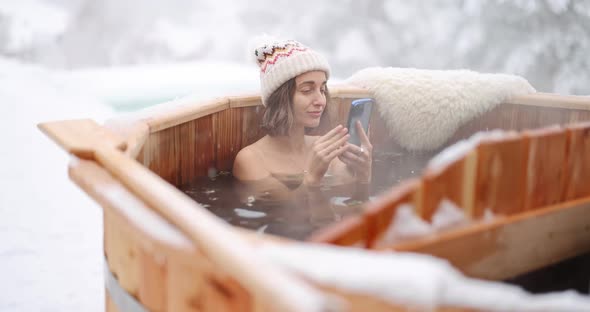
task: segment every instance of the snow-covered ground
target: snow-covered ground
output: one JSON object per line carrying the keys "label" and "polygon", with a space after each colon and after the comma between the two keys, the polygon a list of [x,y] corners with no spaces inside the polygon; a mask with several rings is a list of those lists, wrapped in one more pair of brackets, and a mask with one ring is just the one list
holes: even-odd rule
{"label": "snow-covered ground", "polygon": [[87,68],[64,73],[70,80],[81,88],[86,90],[119,112],[134,111],[190,94],[202,99],[207,99],[234,94],[254,93],[259,89],[258,74],[256,67],[252,64],[250,66],[238,63],[202,61],[204,62],[191,62],[111,67],[103,68]]}
{"label": "snow-covered ground", "polygon": [[0,265],[0,311],[103,311],[102,252],[102,213],[98,206],[68,179],[66,170],[69,157],[37,129],[36,124],[42,121],[81,117],[92,117],[99,121],[112,115],[112,109],[95,98],[87,96],[80,90],[72,87],[62,75],[36,67],[0,60],[0,112],[2,128],[0,139],[3,146],[0,155]]}

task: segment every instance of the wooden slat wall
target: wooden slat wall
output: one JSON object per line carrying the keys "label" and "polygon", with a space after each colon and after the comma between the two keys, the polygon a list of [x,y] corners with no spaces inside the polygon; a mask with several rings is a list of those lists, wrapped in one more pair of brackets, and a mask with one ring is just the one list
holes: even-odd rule
{"label": "wooden slat wall", "polygon": [[562,125],[590,120],[590,110],[578,109],[568,109],[553,107],[547,107],[504,103],[497,106],[490,111],[472,120],[460,128],[454,136],[449,140],[448,144],[451,144],[461,139],[467,138],[477,131],[497,129],[515,130],[519,131],[527,129],[532,129],[555,125]]}
{"label": "wooden slat wall", "polygon": [[[238,147],[238,151],[234,152],[237,153],[241,148],[253,143],[266,134],[260,127],[263,114],[263,110],[262,106],[249,106],[251,107],[233,108],[234,112],[233,117],[236,119],[241,119],[242,125],[240,136],[241,136],[240,146]],[[233,157],[231,161],[233,162]]]}
{"label": "wooden slat wall", "polygon": [[175,185],[180,185],[188,183],[198,176],[204,176],[208,174],[208,168],[216,168],[217,152],[217,148],[216,140],[220,137],[216,131],[212,131],[214,128],[214,119],[218,120],[219,114],[228,115],[224,112],[205,116],[170,128],[167,128],[151,134],[143,148],[141,155],[138,159],[151,170],[159,175],[168,182]]}
{"label": "wooden slat wall", "polygon": [[458,206],[464,207],[468,206],[464,202],[462,190],[463,188],[464,175],[466,171],[465,166],[466,157],[463,157],[448,165],[444,170],[439,171],[429,170],[424,173],[422,181],[422,189],[423,193],[428,195],[423,197],[421,215],[426,220],[430,222],[441,200],[445,199],[449,200]]}
{"label": "wooden slat wall", "polygon": [[567,141],[568,143],[567,130],[562,128],[552,128],[540,130],[532,130],[524,133],[529,139],[529,153],[526,180],[527,187],[524,208],[525,211],[532,210],[541,207],[556,204],[565,199],[563,195],[566,185],[565,185],[567,157],[567,153],[563,153],[568,150]]}
{"label": "wooden slat wall", "polygon": [[568,128],[568,142],[566,180],[564,195],[565,199],[569,200],[587,196],[590,196],[590,183],[587,181],[590,176],[590,123],[586,123]]}
{"label": "wooden slat wall", "polygon": [[232,169],[232,160],[235,156],[240,145],[241,137],[242,120],[235,118],[235,109],[228,109],[213,115],[213,122],[214,136],[216,160],[215,166],[220,170],[227,171]]}
{"label": "wooden slat wall", "polygon": [[[473,119],[462,126],[456,132],[443,146],[448,146],[460,140],[468,138],[473,134],[479,131],[498,129],[511,130],[518,130],[533,129],[557,124],[562,125],[586,121],[590,120],[590,109],[570,109],[542,106],[523,105],[519,104],[504,103],[497,106],[493,109]],[[371,125],[371,137],[373,146],[376,150],[389,151],[393,151],[402,150],[403,148],[393,142],[389,134],[383,118],[378,114],[374,114]],[[433,155],[437,152],[433,150]]]}
{"label": "wooden slat wall", "polygon": [[518,138],[505,139],[498,141],[484,142],[477,148],[477,166],[474,195],[474,209],[470,217],[479,218],[483,216],[486,209],[489,209],[496,214],[506,215],[518,213],[523,211],[524,203],[528,148],[528,141],[526,137],[516,137]]}
{"label": "wooden slat wall", "polygon": [[[586,180],[590,173],[590,122],[564,128],[551,127],[507,135],[503,138],[489,138],[482,141],[468,153],[442,168],[431,168],[411,187],[399,186],[369,205],[362,216],[327,229],[313,236],[314,241],[346,245],[365,240],[369,248],[391,248],[399,250],[431,253],[447,259],[472,276],[487,278],[506,278],[529,271],[590,250],[590,216],[587,209],[590,204],[590,187]],[[376,242],[388,228],[398,207],[405,202],[413,204],[417,215],[428,221],[443,198],[449,199],[463,209],[466,216],[477,221],[489,210],[496,218],[491,221],[449,231],[433,237],[426,237],[387,246]],[[535,256],[536,251],[542,244],[545,248],[544,257]],[[465,253],[460,250],[478,250],[474,253]],[[519,239],[527,236],[527,242]],[[494,268],[500,263],[502,269]],[[513,242],[506,245],[501,242]],[[570,230],[563,229],[570,226]]]}

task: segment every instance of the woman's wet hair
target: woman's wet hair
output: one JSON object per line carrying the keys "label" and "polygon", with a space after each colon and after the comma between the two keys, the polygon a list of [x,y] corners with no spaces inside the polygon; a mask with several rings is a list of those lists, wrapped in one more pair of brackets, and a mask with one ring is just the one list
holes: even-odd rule
{"label": "woman's wet hair", "polygon": [[[292,106],[293,106],[293,99],[296,89],[296,83],[295,78],[291,78],[271,94],[266,101],[266,108],[263,115],[261,127],[271,136],[283,136],[288,135],[291,127],[293,125],[294,117]],[[325,95],[326,97],[326,109],[330,102],[330,94],[326,85]],[[320,126],[324,124],[327,114],[325,110],[320,119]],[[306,129],[306,134],[310,129]]]}

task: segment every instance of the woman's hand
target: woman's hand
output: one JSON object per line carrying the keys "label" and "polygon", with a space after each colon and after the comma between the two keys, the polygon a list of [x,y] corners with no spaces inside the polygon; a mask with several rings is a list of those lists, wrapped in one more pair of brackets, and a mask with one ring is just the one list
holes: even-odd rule
{"label": "woman's hand", "polygon": [[307,172],[305,179],[306,184],[314,185],[319,183],[327,171],[332,160],[342,155],[346,150],[345,146],[349,137],[348,130],[340,125],[339,125],[323,136],[317,139],[313,144],[312,149],[308,157],[307,168]]}
{"label": "woman's hand", "polygon": [[360,147],[353,144],[347,143],[345,152],[340,155],[339,158],[355,175],[358,182],[365,183],[370,183],[372,167],[372,146],[367,135],[361,125],[360,121],[357,121],[355,125],[360,138],[361,143]]}

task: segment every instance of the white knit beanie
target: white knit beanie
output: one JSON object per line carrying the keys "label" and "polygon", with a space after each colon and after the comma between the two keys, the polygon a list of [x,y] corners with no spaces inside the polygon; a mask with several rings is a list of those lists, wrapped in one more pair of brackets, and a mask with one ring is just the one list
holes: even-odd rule
{"label": "white knit beanie", "polygon": [[268,37],[259,38],[254,49],[254,54],[260,69],[260,78],[262,102],[265,107],[267,101],[271,94],[279,88],[283,84],[292,78],[309,71],[320,70],[326,72],[326,78],[329,78],[330,71],[330,67],[326,59],[321,55],[311,49],[296,41],[292,40],[279,40]]}

